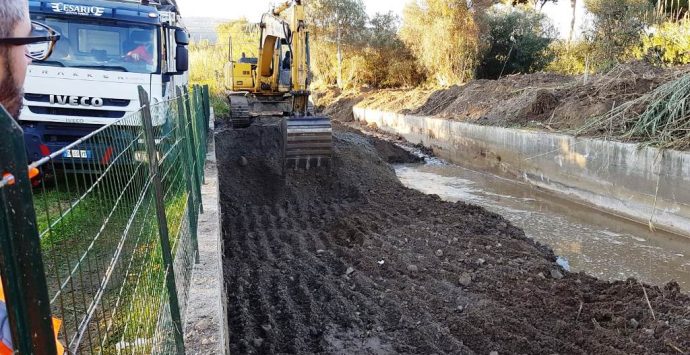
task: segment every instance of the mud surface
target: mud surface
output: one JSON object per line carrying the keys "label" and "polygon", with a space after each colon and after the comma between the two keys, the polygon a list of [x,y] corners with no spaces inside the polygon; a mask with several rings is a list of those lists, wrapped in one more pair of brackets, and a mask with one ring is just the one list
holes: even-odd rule
{"label": "mud surface", "polygon": [[525,237],[524,233],[499,216],[473,205],[446,202],[403,187],[386,161],[392,158],[369,139],[349,130],[336,129],[334,162],[328,171],[293,172],[283,179],[279,163],[280,134],[278,126],[266,123],[238,131],[221,128],[216,137],[220,178],[222,225],[225,247],[224,272],[227,286],[231,353],[410,353],[421,354],[444,353],[599,353],[603,354],[676,353],[690,350],[690,298],[680,292],[677,284],[644,288],[649,300],[647,305],[642,285],[633,280],[608,283],[580,273],[568,273],[556,265],[553,251]]}

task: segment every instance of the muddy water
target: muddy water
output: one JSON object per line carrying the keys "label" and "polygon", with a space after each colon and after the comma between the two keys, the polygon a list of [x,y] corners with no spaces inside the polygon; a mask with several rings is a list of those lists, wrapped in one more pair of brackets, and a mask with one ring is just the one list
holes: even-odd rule
{"label": "muddy water", "polygon": [[583,271],[603,279],[623,279],[634,277],[641,281],[660,285],[675,279],[685,292],[690,292],[690,238],[657,231],[652,233],[647,227],[576,204],[537,190],[528,185],[432,159],[425,165],[396,165],[396,171],[401,181],[407,186],[429,194],[436,194],[447,201],[463,201],[482,206],[507,218],[532,238],[549,246],[566,261],[571,271]]}

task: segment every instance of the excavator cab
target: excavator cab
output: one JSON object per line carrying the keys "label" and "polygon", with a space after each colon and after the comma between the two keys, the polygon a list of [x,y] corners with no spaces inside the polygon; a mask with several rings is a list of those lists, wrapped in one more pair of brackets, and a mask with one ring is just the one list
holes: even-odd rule
{"label": "excavator cab", "polygon": [[258,58],[247,57],[246,53],[242,52],[241,57],[236,60],[233,56],[233,48],[232,37],[229,37],[229,47],[228,62],[226,62],[224,70],[225,86],[227,90],[234,91],[244,91],[251,90],[255,87],[254,75],[258,61]]}

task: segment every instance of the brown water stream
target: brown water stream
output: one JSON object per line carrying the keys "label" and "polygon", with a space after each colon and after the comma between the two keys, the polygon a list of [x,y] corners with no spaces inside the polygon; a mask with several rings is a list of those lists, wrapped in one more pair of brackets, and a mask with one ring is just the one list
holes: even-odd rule
{"label": "brown water stream", "polygon": [[559,262],[568,264],[571,271],[583,271],[600,278],[612,280],[633,277],[644,282],[660,285],[675,279],[686,293],[690,291],[690,238],[659,231],[651,232],[646,226],[559,198],[525,184],[450,164],[431,158],[427,164],[395,166],[399,179],[407,186],[429,194],[436,194],[447,201],[463,201],[482,206],[493,212],[500,214],[525,231],[528,236],[551,247],[562,258]]}

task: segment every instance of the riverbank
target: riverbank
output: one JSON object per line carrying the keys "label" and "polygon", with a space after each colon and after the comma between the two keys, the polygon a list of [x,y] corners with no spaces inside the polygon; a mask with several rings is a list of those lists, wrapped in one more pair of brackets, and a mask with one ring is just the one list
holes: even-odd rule
{"label": "riverbank", "polygon": [[330,171],[295,172],[284,179],[280,174],[280,131],[276,124],[264,123],[242,130],[223,129],[216,135],[221,191],[222,232],[225,245],[224,273],[227,285],[231,351],[243,353],[491,353],[662,353],[690,349],[690,300],[674,282],[661,287],[644,286],[634,280],[606,282],[584,274],[567,272],[558,265],[552,250],[530,239],[501,216],[462,202],[452,203],[403,187],[388,162],[393,154],[399,162],[402,153],[389,154],[370,138],[338,125],[335,130],[335,158]]}
{"label": "riverbank", "polygon": [[[645,96],[664,85],[682,77],[690,72],[690,66],[680,66],[669,68],[659,68],[643,62],[635,62],[627,64],[622,64],[605,73],[582,76],[567,76],[550,73],[540,73],[507,76],[498,80],[474,80],[460,86],[378,90],[368,89],[340,90],[336,88],[325,88],[317,92],[315,104],[326,114],[337,120],[345,122],[355,120],[351,113],[353,107],[399,114],[430,117],[480,125],[524,129],[554,133],[574,134],[637,143],[655,143],[655,134],[624,136],[626,127],[620,127],[620,117],[609,124],[602,125],[596,118],[604,118],[609,111],[634,102],[627,116],[639,113],[646,107]],[[690,139],[681,138],[681,142],[675,147],[687,147]]]}

